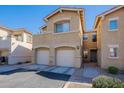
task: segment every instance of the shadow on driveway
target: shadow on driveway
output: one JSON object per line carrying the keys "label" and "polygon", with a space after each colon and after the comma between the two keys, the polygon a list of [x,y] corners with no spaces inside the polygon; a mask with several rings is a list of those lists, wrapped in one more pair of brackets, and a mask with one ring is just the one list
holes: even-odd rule
{"label": "shadow on driveway", "polygon": [[38,72],[38,74],[36,71],[38,70],[29,70],[20,68],[20,69],[13,70],[5,72],[1,72],[0,75],[10,75],[15,73],[28,72],[32,72],[33,71],[37,73],[34,74],[36,74],[43,77],[50,79],[59,80],[64,81],[68,81],[71,75],[63,74],[51,72],[43,71]]}
{"label": "shadow on driveway", "polygon": [[10,75],[15,73],[24,72],[36,71],[38,70],[28,70],[20,68],[21,69],[17,69],[9,71],[4,72],[0,72],[0,75]]}
{"label": "shadow on driveway", "polygon": [[60,80],[64,81],[68,81],[71,75],[62,74],[58,73],[49,72],[45,71],[40,71],[42,72],[38,72],[37,74],[50,79]]}

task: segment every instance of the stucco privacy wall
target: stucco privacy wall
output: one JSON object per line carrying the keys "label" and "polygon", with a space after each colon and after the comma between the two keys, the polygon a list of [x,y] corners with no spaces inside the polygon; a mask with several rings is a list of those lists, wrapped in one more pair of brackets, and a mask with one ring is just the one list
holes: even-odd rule
{"label": "stucco privacy wall", "polygon": [[[121,69],[124,69],[124,50],[123,52],[124,44],[124,8],[122,8],[118,10],[105,16],[103,20],[102,21],[102,31],[101,38],[102,36],[101,41],[101,50],[102,56],[101,54],[102,59],[101,60],[101,64],[102,68],[107,68],[109,66],[113,66],[117,67]],[[108,22],[109,24],[109,19],[112,18],[118,18],[118,27],[119,27],[117,31],[110,32],[108,26],[109,28]],[[118,58],[115,59],[109,58],[109,47],[110,45],[114,45],[118,46],[117,55],[118,53]]]}
{"label": "stucco privacy wall", "polygon": [[[56,50],[59,48],[73,48],[75,51],[75,59],[76,65],[75,63],[74,67],[80,67],[82,59],[81,53],[82,45],[82,32],[80,16],[78,12],[76,10],[75,12],[71,11],[62,11],[62,13],[60,12],[49,18],[47,22],[47,34],[42,34],[34,35],[33,38],[33,62],[36,62],[37,61],[36,58],[37,55],[36,54],[39,48],[49,48],[49,52],[50,52],[49,58],[50,60],[49,65],[56,65]],[[54,33],[55,29],[55,23],[60,21],[64,21],[67,20],[70,22],[70,32]]]}

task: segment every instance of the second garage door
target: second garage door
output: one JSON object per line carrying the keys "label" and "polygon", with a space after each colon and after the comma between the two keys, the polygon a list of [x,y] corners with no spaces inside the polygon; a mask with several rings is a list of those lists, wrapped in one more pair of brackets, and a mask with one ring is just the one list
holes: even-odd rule
{"label": "second garage door", "polygon": [[43,49],[45,50],[41,49],[37,51],[37,64],[41,64],[48,65],[49,63],[49,50],[47,49]]}
{"label": "second garage door", "polygon": [[68,48],[66,49],[58,49],[56,53],[56,61],[58,66],[63,66],[70,67],[74,67],[74,61],[75,63],[74,58],[74,53],[75,53],[74,49],[70,49]]}

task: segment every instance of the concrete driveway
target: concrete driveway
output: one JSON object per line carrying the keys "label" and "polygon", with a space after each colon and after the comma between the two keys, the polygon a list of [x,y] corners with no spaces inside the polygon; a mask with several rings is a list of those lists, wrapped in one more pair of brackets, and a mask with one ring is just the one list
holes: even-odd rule
{"label": "concrete driveway", "polygon": [[55,67],[50,67],[43,65],[37,65],[33,64],[35,65],[29,65],[21,67],[20,67],[17,69],[9,71],[3,72],[0,73],[0,87],[3,88],[1,87],[8,88],[59,88],[63,87],[73,73],[75,69],[73,68],[62,67],[58,67],[54,66]]}
{"label": "concrete driveway", "polygon": [[41,65],[37,64],[34,64],[30,65],[22,67],[21,68],[29,70],[34,70],[41,71],[45,71],[50,72],[63,74],[72,75],[74,73],[75,69],[75,68],[68,67],[54,66]]}

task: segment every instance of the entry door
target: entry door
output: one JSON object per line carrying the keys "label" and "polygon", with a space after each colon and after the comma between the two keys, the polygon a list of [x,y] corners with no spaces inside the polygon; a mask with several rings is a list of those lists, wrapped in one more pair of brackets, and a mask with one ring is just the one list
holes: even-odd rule
{"label": "entry door", "polygon": [[97,62],[97,50],[90,50],[90,61],[93,62]]}

